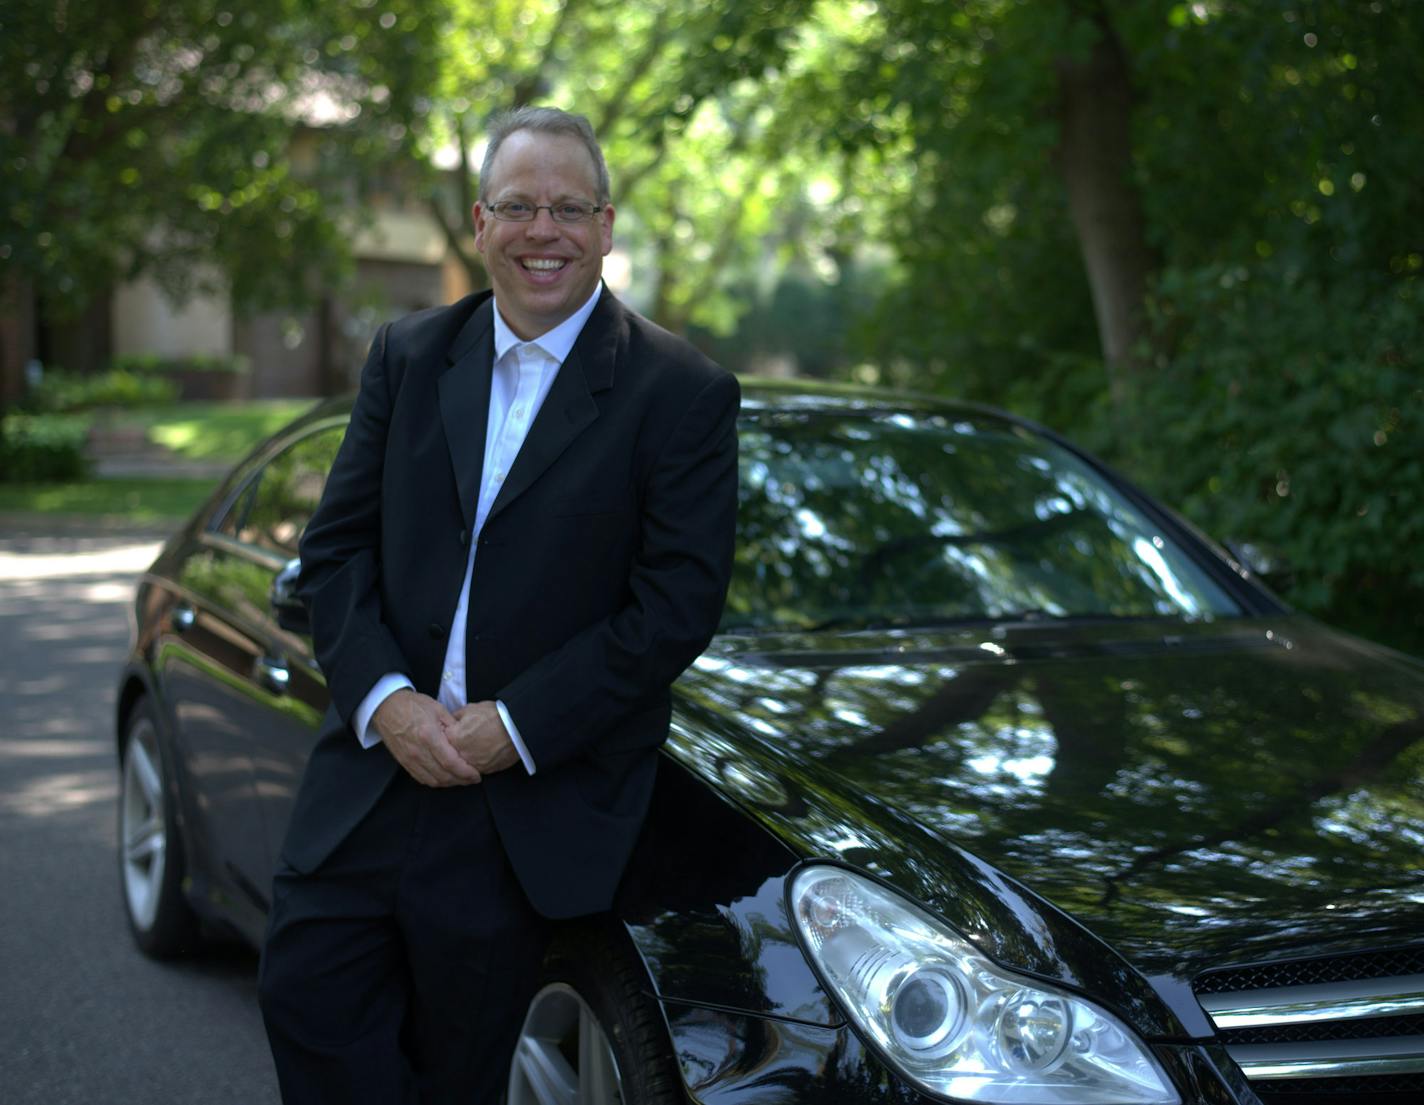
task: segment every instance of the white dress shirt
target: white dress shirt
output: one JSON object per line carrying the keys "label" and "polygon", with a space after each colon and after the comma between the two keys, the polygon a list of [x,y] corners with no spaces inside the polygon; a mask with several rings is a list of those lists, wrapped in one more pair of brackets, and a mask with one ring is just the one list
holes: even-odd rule
{"label": "white dress shirt", "polygon": [[[465,573],[449,635],[437,700],[452,714],[466,704],[466,638],[469,599],[479,535],[501,487],[554,380],[596,304],[601,291],[601,284],[580,309],[553,329],[529,341],[523,341],[508,327],[494,302],[494,361],[481,484]],[[352,725],[362,746],[368,749],[381,742],[379,734],[370,729],[370,720],[379,704],[397,690],[414,686],[403,673],[387,673],[374,686],[357,708]],[[535,765],[504,703],[496,702],[497,710],[528,773],[535,773]]]}

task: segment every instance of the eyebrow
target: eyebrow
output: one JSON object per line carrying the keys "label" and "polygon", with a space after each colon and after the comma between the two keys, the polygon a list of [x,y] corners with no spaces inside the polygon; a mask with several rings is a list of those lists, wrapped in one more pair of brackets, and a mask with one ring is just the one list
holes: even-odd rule
{"label": "eyebrow", "polygon": [[[553,198],[550,202],[555,204],[573,202],[595,206],[601,206],[597,200],[574,194],[563,194]],[[517,201],[533,203],[533,199],[527,194],[520,192],[513,192],[499,195],[491,198],[490,203]]]}

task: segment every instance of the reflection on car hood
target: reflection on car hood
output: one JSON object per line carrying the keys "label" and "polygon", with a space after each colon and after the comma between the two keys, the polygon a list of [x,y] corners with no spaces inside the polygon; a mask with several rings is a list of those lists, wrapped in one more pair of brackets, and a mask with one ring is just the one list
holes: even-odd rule
{"label": "reflection on car hood", "polygon": [[1424,667],[1300,618],[1195,624],[1137,622],[719,639],[679,684],[679,718],[670,750],[807,856],[836,856],[877,871],[924,898],[936,881],[952,884],[951,867],[986,863],[1055,904],[1146,971],[1186,977],[1211,964],[1418,940],[1424,897]]}

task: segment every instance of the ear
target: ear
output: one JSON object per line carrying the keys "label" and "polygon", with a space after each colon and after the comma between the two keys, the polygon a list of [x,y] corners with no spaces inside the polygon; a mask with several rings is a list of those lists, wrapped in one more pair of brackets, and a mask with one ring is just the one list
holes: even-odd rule
{"label": "ear", "polygon": [[607,256],[611,251],[613,242],[612,231],[616,213],[614,208],[610,203],[603,207],[603,214],[600,220],[601,230],[601,240],[602,255]]}
{"label": "ear", "polygon": [[487,217],[482,202],[476,202],[472,208],[472,219],[475,229],[475,244],[477,251],[483,252],[483,237],[487,221]]}

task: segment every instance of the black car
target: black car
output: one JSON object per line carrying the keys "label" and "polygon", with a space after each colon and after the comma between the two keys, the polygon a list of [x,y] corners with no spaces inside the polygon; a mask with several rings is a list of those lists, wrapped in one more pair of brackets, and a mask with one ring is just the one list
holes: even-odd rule
{"label": "black car", "polygon": [[[1424,665],[1292,614],[1224,551],[1089,457],[1046,431],[991,410],[884,393],[747,382],[741,424],[741,508],[735,573],[720,635],[674,688],[674,718],[647,827],[611,915],[568,925],[551,953],[516,1056],[508,1102],[778,1103],[1418,1101],[1424,1092]],[[156,956],[190,947],[200,923],[260,939],[274,860],[326,696],[291,588],[297,545],[342,434],[350,404],[326,403],[256,450],[163,550],[137,590],[137,636],[118,700],[123,883],[134,936]]]}

